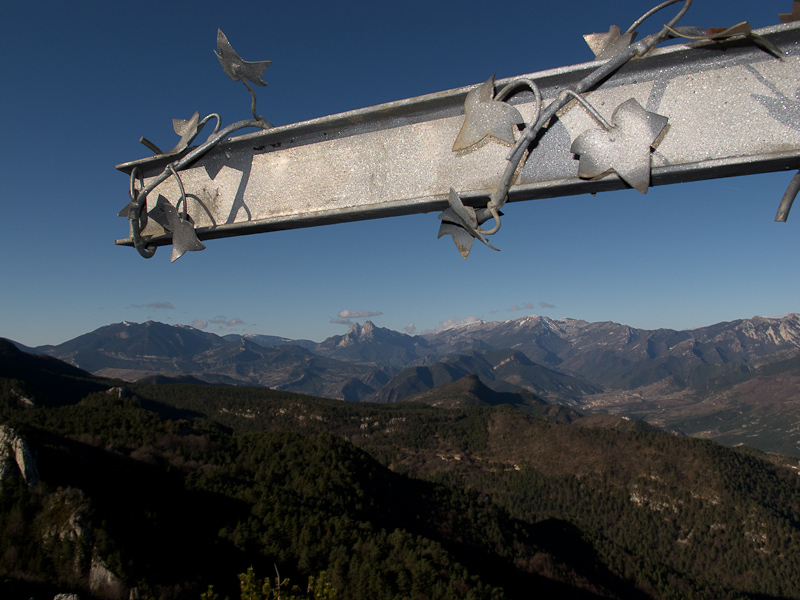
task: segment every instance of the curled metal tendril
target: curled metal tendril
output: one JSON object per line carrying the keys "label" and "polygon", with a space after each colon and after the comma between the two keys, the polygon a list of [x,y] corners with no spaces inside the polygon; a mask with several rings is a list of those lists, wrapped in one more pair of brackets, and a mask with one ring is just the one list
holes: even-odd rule
{"label": "curled metal tendril", "polygon": [[183,203],[183,214],[182,216],[183,220],[187,220],[187,210],[188,206],[185,190],[182,180],[172,164],[167,167],[171,170],[172,175],[177,181],[179,187],[180,193],[180,197],[176,205],[176,210]]}
{"label": "curled metal tendril", "polygon": [[581,95],[569,89],[564,89],[559,94],[559,100],[564,96],[571,96],[576,100],[602,125],[604,129],[609,130],[612,128],[611,124],[607,122],[594,107]]}
{"label": "curled metal tendril", "polygon": [[[156,250],[156,246],[148,245],[141,237],[141,231],[147,226],[147,217],[146,213],[142,213],[142,207],[145,207],[146,195],[143,176],[138,167],[134,167],[130,175],[130,202],[128,216],[130,223],[131,235],[133,239],[135,248],[140,255],[145,258],[152,258]],[[138,190],[135,185],[137,178],[142,186]]]}
{"label": "curled metal tendril", "polygon": [[[511,182],[524,155],[524,151],[515,156],[513,151],[507,158],[508,164],[500,184],[487,205],[487,209],[495,223],[494,227],[488,230],[478,227],[478,232],[484,235],[492,235],[500,229],[501,223],[499,210],[502,204],[498,199],[507,195]],[[536,82],[530,79],[525,78],[513,81],[504,87],[497,95],[498,100],[502,100],[511,95],[511,92],[522,86],[527,86],[534,95],[534,114],[531,120],[532,124],[538,122],[541,116],[543,100],[540,90]],[[523,131],[520,140],[524,138],[530,127]],[[515,148],[521,144],[518,140]]]}
{"label": "curled metal tendril", "polygon": [[[667,23],[666,27],[672,27],[679,22],[691,6],[692,0],[667,0],[648,11],[633,23],[625,33],[632,33],[650,17],[663,9],[680,2],[685,2],[684,7],[678,12],[676,16]],[[663,29],[660,33],[665,35],[669,32]]]}
{"label": "curled metal tendril", "polygon": [[140,189],[144,188],[144,180],[141,172],[138,167],[134,167],[131,172],[130,176],[129,187],[129,195],[132,202],[135,202],[138,192],[135,187],[136,179],[138,179],[141,185]]}
{"label": "curled metal tendril", "polygon": [[256,113],[256,96],[251,86],[242,78],[242,82],[250,93],[251,97],[251,110],[253,117],[256,121],[260,123],[259,127],[263,129],[267,129],[275,127],[274,125],[268,121],[262,116]]}
{"label": "curled metal tendril", "polygon": [[212,118],[216,118],[216,124],[213,131],[212,130],[212,135],[217,134],[221,125],[221,116],[217,113],[211,113],[199,122],[199,127],[203,126]]}
{"label": "curled metal tendril", "polygon": [[795,199],[800,191],[800,171],[797,172],[791,181],[783,197],[774,221],[781,222],[786,222],[790,210]]}

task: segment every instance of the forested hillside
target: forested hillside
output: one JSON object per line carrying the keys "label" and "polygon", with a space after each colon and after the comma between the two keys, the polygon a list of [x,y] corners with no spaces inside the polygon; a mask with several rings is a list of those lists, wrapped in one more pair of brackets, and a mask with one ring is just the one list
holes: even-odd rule
{"label": "forested hillside", "polygon": [[[38,467],[39,482],[24,479],[7,447],[0,451],[0,598],[47,599],[60,592],[78,592],[82,598],[198,598],[211,587],[221,597],[239,598],[239,573],[273,578],[277,566],[281,577],[304,586],[309,576],[329,582],[341,599],[410,598],[800,598],[800,486],[796,460],[648,430],[627,419],[579,419],[559,425],[508,405],[438,408],[413,402],[387,405],[342,402],[254,388],[177,385],[120,384],[49,368],[50,386],[34,385],[41,363],[4,349],[25,376],[0,380],[0,426],[26,443]],[[76,399],[73,390],[92,385]]]}

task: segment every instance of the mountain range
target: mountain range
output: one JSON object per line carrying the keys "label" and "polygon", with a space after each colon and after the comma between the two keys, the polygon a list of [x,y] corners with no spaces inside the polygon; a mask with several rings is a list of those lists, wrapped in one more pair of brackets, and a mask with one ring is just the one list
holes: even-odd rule
{"label": "mountain range", "polygon": [[346,334],[332,337],[320,343],[265,335],[216,335],[185,326],[168,325],[151,321],[143,324],[124,322],[106,326],[59,345],[22,349],[60,359],[94,374],[133,381],[175,382],[188,380],[227,385],[251,385],[351,401],[398,402],[472,376],[494,394],[525,390],[545,400],[585,412],[606,412],[642,419],[667,430],[715,439],[731,445],[742,443],[785,454],[800,455],[800,314],[791,314],[781,318],[753,317],[690,330],[643,330],[616,323],[530,316],[507,321],[477,322],[429,334],[412,336],[376,326],[371,322],[354,323]]}

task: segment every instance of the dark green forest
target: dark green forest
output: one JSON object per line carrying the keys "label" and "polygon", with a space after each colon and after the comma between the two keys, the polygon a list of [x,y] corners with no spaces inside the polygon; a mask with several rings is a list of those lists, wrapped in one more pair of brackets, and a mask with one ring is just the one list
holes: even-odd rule
{"label": "dark green forest", "polygon": [[[800,598],[800,481],[797,460],[641,428],[552,423],[508,406],[439,409],[416,403],[379,404],[347,403],[257,388],[134,384],[98,379],[56,361],[25,355],[5,346],[0,349],[0,424],[25,440],[36,460],[41,480],[31,487],[9,467],[0,486],[0,598],[49,599],[58,593],[78,593],[82,599],[274,598],[279,577],[283,598],[395,599],[638,598]],[[14,457],[0,451],[7,468]]]}

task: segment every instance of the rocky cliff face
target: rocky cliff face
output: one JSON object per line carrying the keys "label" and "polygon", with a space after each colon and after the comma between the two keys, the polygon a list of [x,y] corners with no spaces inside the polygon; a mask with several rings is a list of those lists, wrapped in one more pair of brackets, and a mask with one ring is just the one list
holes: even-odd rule
{"label": "rocky cliff face", "polygon": [[354,322],[345,335],[329,337],[313,349],[316,354],[341,360],[401,369],[410,365],[425,362],[433,353],[426,340],[419,336],[411,336],[376,326],[369,320],[362,325]]}
{"label": "rocky cliff face", "polygon": [[39,475],[37,465],[26,441],[22,438],[11,428],[0,424],[0,483],[18,473],[29,487],[34,487],[39,481]]}
{"label": "rocky cliff face", "polygon": [[103,598],[113,599],[116,598],[123,598],[128,590],[122,580],[113,573],[100,558],[96,556],[92,558],[91,567],[89,575],[89,583],[91,591],[95,594]]}
{"label": "rocky cliff face", "polygon": [[[75,487],[60,486],[52,491],[41,489],[29,492],[25,501],[24,520],[14,529],[16,538],[27,540],[28,549],[41,557],[45,564],[58,573],[58,584],[67,588],[88,588],[94,598],[111,600],[128,597],[128,588],[124,582],[103,560],[96,543],[98,537],[91,521],[91,501],[83,491]],[[19,485],[20,479],[31,489],[39,483],[39,471],[29,444],[11,427],[0,425],[0,485]],[[14,563],[20,555],[15,541],[10,547],[6,544],[6,553],[0,552],[5,562],[0,565],[0,572],[6,575],[24,563]],[[61,594],[63,600],[78,596]],[[36,438],[32,436],[32,442],[36,448]],[[17,508],[19,515],[23,515],[23,509]],[[110,390],[116,394],[119,390]]]}

